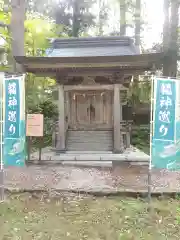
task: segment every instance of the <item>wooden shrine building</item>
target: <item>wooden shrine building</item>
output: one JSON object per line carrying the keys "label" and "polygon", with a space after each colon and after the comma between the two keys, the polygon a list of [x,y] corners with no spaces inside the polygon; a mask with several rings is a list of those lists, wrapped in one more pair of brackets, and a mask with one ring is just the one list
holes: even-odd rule
{"label": "wooden shrine building", "polygon": [[58,152],[71,151],[111,151],[115,153],[122,153],[126,147],[130,146],[130,130],[128,122],[124,118],[122,109],[127,103],[126,98],[126,94],[133,75],[144,74],[145,71],[149,71],[159,66],[162,63],[163,53],[141,54],[139,48],[133,44],[133,40],[128,37],[96,37],[91,38],[53,39],[50,49],[48,49],[46,57],[30,57],[22,56],[15,58],[17,62],[23,65],[24,71],[51,77],[56,78],[59,97],[58,103],[59,107],[59,119],[54,137],[54,147]]}

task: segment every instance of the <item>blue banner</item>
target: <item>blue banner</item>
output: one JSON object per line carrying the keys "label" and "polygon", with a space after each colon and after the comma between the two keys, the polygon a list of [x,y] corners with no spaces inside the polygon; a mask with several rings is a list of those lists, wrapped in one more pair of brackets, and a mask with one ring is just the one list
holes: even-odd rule
{"label": "blue banner", "polygon": [[176,160],[176,152],[175,148],[176,138],[176,92],[177,83],[175,79],[156,79],[154,86],[154,117],[153,122],[154,122],[153,126],[152,147],[152,166],[159,168],[165,168],[169,169],[172,161]]}
{"label": "blue banner", "polygon": [[156,84],[157,82],[156,89],[154,98],[155,100],[154,123],[154,140],[174,141],[175,133],[175,119],[176,89],[176,83],[174,80],[158,79],[157,80]]}
{"label": "blue banner", "polygon": [[20,127],[19,129],[20,123],[20,97],[19,80],[17,79],[8,79],[6,80],[5,81],[5,134],[4,136],[5,138],[16,139],[20,137]]}
{"label": "blue banner", "polygon": [[26,157],[25,144],[26,137],[25,126],[25,92],[24,75],[21,76],[8,78],[4,78],[4,90],[5,100],[4,109],[5,117],[4,122],[5,120],[4,127],[4,164],[7,166],[24,166]]}

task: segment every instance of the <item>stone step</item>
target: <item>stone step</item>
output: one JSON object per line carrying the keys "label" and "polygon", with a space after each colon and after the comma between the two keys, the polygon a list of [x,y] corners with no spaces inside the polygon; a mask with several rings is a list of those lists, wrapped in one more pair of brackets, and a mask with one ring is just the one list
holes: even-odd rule
{"label": "stone step", "polygon": [[112,133],[112,131],[99,131],[101,130],[97,131],[99,130],[95,131],[73,131],[69,130],[68,133],[72,135],[76,135],[78,132],[78,135],[82,134],[83,135],[92,135],[96,134],[101,135]]}
{"label": "stone step", "polygon": [[94,141],[92,140],[87,141],[89,140],[87,139],[82,139],[84,138],[80,139],[76,139],[78,140],[74,139],[70,139],[69,138],[68,143],[80,143],[89,144],[87,143],[91,144],[89,143],[96,144],[102,144],[102,142],[108,144],[109,142],[112,146],[112,139],[104,139],[106,140],[101,139],[101,142],[99,138],[99,142],[96,138]]}
{"label": "stone step", "polygon": [[112,151],[113,146],[113,142],[112,131],[71,131],[69,130],[67,134],[67,145],[66,147],[68,151],[99,151],[97,150],[104,151]]}
{"label": "stone step", "polygon": [[93,151],[99,151],[97,150],[101,149],[101,151],[111,151],[112,149],[112,145],[105,145],[107,146],[103,145],[105,146],[102,145],[98,145],[98,146],[90,144],[87,147],[87,143],[86,145],[84,144],[82,145],[78,144],[74,145],[76,144],[70,144],[68,145],[67,143],[67,150],[70,151],[81,151],[85,150],[90,149]]}
{"label": "stone step", "polygon": [[80,154],[78,155],[85,154],[91,154],[102,155],[113,154],[113,152],[111,151],[66,151],[66,156],[67,154],[70,155],[77,155]]}
{"label": "stone step", "polygon": [[112,161],[108,161],[104,162],[100,161],[92,161],[94,162],[86,161],[65,161],[61,163],[63,164],[61,165],[69,166],[67,165],[71,166],[75,166],[88,167],[106,167],[104,168],[109,167],[107,168],[112,167]]}

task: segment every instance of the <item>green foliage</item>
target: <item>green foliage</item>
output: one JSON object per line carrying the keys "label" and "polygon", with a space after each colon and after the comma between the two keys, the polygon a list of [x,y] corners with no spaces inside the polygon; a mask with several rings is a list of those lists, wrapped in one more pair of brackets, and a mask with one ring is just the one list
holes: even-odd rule
{"label": "green foliage", "polygon": [[[25,23],[26,30],[25,41],[26,54],[30,56],[44,56],[47,49],[49,45],[48,39],[57,37],[57,32],[60,32],[61,26],[57,26],[52,20],[42,17],[37,14],[32,14],[34,15],[29,15]],[[48,77],[38,77],[32,74],[27,74],[26,81],[26,100],[27,112],[31,112],[32,110],[37,113],[43,112],[41,108],[43,103],[52,102],[52,92],[51,87],[55,84],[55,80]],[[46,117],[50,118],[51,114]],[[45,121],[48,122],[49,120]]]}
{"label": "green foliage", "polygon": [[25,37],[25,45],[26,55],[33,56],[41,56],[45,55],[46,50],[49,46],[49,39],[54,38],[56,38],[61,31],[62,33],[62,27],[61,25],[57,25],[50,19],[48,19],[44,17],[42,17],[37,14],[32,14],[34,15],[28,15],[26,20],[25,23],[26,32]]}
{"label": "green foliage", "polygon": [[57,105],[53,103],[52,102],[52,101],[48,99],[46,100],[45,101],[40,103],[40,104],[32,106],[32,107],[33,108],[29,109],[29,113],[39,113],[43,114],[45,118],[51,118],[53,121],[57,119],[58,115],[58,112]]}
{"label": "green foliage", "polygon": [[[51,89],[55,83],[55,80],[48,77],[38,77],[32,74],[27,74],[25,83],[26,93],[26,113],[44,113],[44,124],[45,144],[49,144],[51,140],[51,136],[52,132],[51,130],[53,122],[57,115],[57,108],[52,102],[52,91]],[[54,21],[50,17],[44,16],[37,12],[36,6],[34,6],[34,11],[28,11],[27,14],[25,24],[25,49],[26,55],[31,56],[44,56],[49,45],[49,39],[57,37],[62,31],[62,25],[56,25]],[[12,71],[12,66],[11,35],[9,26],[11,19],[10,7],[5,8],[8,11],[4,11],[4,1],[0,1],[0,20],[6,27],[0,28],[0,34],[4,49],[5,53],[3,54],[3,58],[1,62],[1,71]],[[33,139],[36,145],[38,143],[37,139]],[[28,10],[30,10],[30,5],[28,5]],[[32,3],[32,0],[28,4]]]}
{"label": "green foliage", "polygon": [[28,113],[31,110],[29,109],[34,109],[34,106],[37,106],[43,102],[47,100],[51,100],[52,102],[52,92],[51,88],[54,86],[55,82],[55,80],[47,77],[36,77],[35,75],[31,74],[27,74],[26,77],[25,87],[26,89],[26,109]]}
{"label": "green foliage", "polygon": [[[180,225],[180,207],[177,208],[176,220],[176,224]],[[179,200],[179,199],[178,198],[178,200]]]}
{"label": "green foliage", "polygon": [[[11,38],[9,26],[10,22],[10,18],[11,14],[9,8],[5,6],[4,1],[0,0],[0,35],[1,49],[0,66],[0,71],[3,71],[10,70],[12,65],[12,61],[11,46]],[[6,11],[4,10],[6,7]]]}
{"label": "green foliage", "polygon": [[133,131],[132,136],[132,143],[134,146],[148,154],[149,154],[150,144],[150,126],[137,126],[138,129],[135,131]]}
{"label": "green foliage", "polygon": [[135,78],[131,83],[129,91],[129,104],[134,105],[141,103],[141,102],[146,103],[150,102],[151,94],[151,76],[149,75],[145,76],[142,76],[137,79]]}
{"label": "green foliage", "polygon": [[32,145],[33,143],[33,147],[37,148],[40,144],[42,146],[40,147],[45,147],[51,145],[52,135],[53,128],[54,126],[54,122],[57,121],[58,115],[58,110],[57,105],[53,103],[51,99],[48,99],[36,105],[34,104],[31,105],[31,108],[28,109],[28,113],[40,113],[44,115],[44,131],[43,144],[40,138],[33,138]]}

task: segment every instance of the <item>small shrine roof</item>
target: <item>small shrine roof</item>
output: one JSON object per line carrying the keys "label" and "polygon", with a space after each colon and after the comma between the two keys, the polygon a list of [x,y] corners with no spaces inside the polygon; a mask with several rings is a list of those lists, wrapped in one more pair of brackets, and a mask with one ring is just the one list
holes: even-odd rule
{"label": "small shrine roof", "polygon": [[140,54],[140,50],[139,47],[135,46],[132,39],[129,37],[93,37],[89,38],[82,38],[56,39],[52,40],[50,49],[47,49],[46,53],[48,57],[85,57],[106,56],[116,56],[131,55],[135,55]]}
{"label": "small shrine roof", "polygon": [[15,56],[15,60],[24,67],[24,71],[33,73],[37,74],[56,75],[60,74],[69,75],[69,74],[74,75],[74,74],[79,75],[89,72],[98,72],[101,74],[110,74],[116,72],[122,71],[132,75],[138,71],[140,73],[151,70],[160,66],[164,57],[164,53],[155,53],[141,54],[139,47],[135,46],[133,40],[128,37],[94,37],[90,38],[80,38],[58,39],[52,39],[50,48],[46,52],[46,56],[42,57]]}

